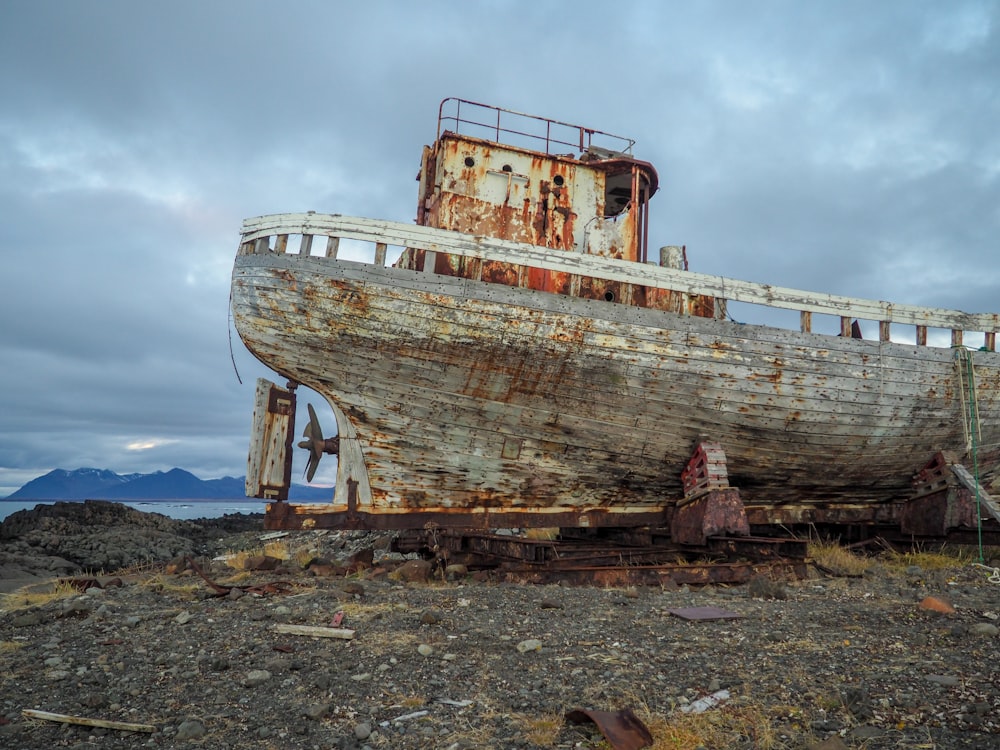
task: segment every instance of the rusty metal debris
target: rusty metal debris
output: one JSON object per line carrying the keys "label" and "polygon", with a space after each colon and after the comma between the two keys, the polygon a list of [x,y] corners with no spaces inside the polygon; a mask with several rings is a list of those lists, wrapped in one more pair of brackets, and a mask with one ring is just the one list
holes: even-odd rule
{"label": "rusty metal debris", "polygon": [[734,619],[743,618],[742,614],[712,606],[696,606],[692,607],[669,608],[666,611],[670,614],[685,620],[698,621],[702,621],[726,619]]}
{"label": "rusty metal debris", "polygon": [[234,589],[243,593],[261,596],[269,594],[277,594],[286,593],[293,589],[295,584],[289,581],[276,581],[248,586],[223,586],[211,580],[194,561],[190,556],[184,559],[196,573],[201,577],[217,596],[228,596]]}
{"label": "rusty metal debris", "polygon": [[574,709],[565,714],[566,719],[574,723],[580,723],[593,722],[614,750],[640,750],[653,744],[653,738],[649,730],[631,709],[627,708],[616,712],[604,711],[589,709]]}
{"label": "rusty metal debris", "polygon": [[557,583],[612,586],[633,585],[692,585],[744,583],[755,575],[764,574],[778,578],[803,578],[806,573],[806,542],[800,540],[750,537],[708,539],[705,546],[688,546],[669,543],[669,534],[651,530],[623,530],[632,532],[609,536],[583,535],[581,530],[563,529],[557,538],[540,540],[513,534],[489,534],[471,530],[432,529],[402,533],[392,541],[392,550],[403,553],[418,553],[442,566],[456,562],[505,580],[538,583]]}

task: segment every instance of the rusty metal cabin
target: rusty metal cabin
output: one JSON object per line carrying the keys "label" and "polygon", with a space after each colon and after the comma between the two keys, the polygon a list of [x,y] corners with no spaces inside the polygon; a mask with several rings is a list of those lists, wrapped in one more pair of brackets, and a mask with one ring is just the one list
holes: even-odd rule
{"label": "rusty metal cabin", "polygon": [[[419,181],[416,224],[565,251],[641,263],[648,262],[649,201],[658,189],[658,174],[652,165],[631,156],[634,140],[592,129],[452,97],[440,104],[437,136],[432,146],[424,146]],[[713,316],[714,298],[697,295],[683,297],[652,287],[546,269],[437,253],[432,269],[436,273],[572,296],[677,311],[684,305],[688,314]],[[424,250],[407,249],[396,266],[424,270]],[[657,263],[677,265],[683,250],[672,247],[660,250]]]}

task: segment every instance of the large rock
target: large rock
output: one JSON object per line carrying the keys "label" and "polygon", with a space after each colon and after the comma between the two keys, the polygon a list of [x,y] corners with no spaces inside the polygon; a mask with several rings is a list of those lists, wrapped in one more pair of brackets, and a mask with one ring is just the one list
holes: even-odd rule
{"label": "large rock", "polygon": [[89,500],[84,502],[59,502],[52,504],[40,504],[33,509],[20,511],[9,516],[0,524],[0,543],[6,552],[25,562],[27,574],[58,569],[60,573],[68,573],[67,568],[77,567],[90,572],[115,570],[139,563],[166,561],[176,557],[198,554],[201,544],[217,529],[212,525],[172,519],[161,514],[141,512],[123,504],[105,501]]}

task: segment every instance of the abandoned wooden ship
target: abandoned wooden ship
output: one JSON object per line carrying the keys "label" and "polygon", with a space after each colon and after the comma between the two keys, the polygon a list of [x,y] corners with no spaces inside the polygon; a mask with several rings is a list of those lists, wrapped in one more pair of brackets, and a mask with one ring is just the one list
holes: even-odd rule
{"label": "abandoned wooden ship", "polygon": [[[663,527],[694,543],[718,533],[740,535],[761,524],[896,523],[916,534],[971,525],[998,512],[989,494],[1000,464],[1000,355],[996,353],[997,313],[975,314],[793,290],[688,271],[684,248],[665,247],[648,254],[649,201],[658,188],[655,168],[632,155],[633,141],[599,131],[453,98],[441,103],[436,140],[422,156],[416,225],[311,212],[246,219],[231,281],[234,326],[248,349],[289,384],[258,383],[246,494],[269,499],[269,528],[576,527]],[[336,486],[328,504],[287,504],[297,384],[325,396],[336,420],[336,437],[324,438],[314,411],[305,431],[310,478],[322,453],[338,454]],[[797,312],[796,329],[734,322],[726,313],[729,302]],[[878,338],[859,338],[859,320],[878,327]]]}

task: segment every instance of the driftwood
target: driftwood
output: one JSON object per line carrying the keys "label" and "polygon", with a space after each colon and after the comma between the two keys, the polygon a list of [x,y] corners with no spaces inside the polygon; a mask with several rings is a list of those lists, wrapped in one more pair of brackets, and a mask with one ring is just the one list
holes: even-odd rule
{"label": "driftwood", "polygon": [[152,725],[114,721],[74,716],[30,709],[23,709],[22,714],[29,718],[71,724],[126,731],[143,732],[151,733],[156,731],[156,727]]}
{"label": "driftwood", "polygon": [[342,639],[349,640],[354,639],[355,631],[351,629],[334,628],[326,627],[285,624],[275,624],[274,629],[278,633]]}

